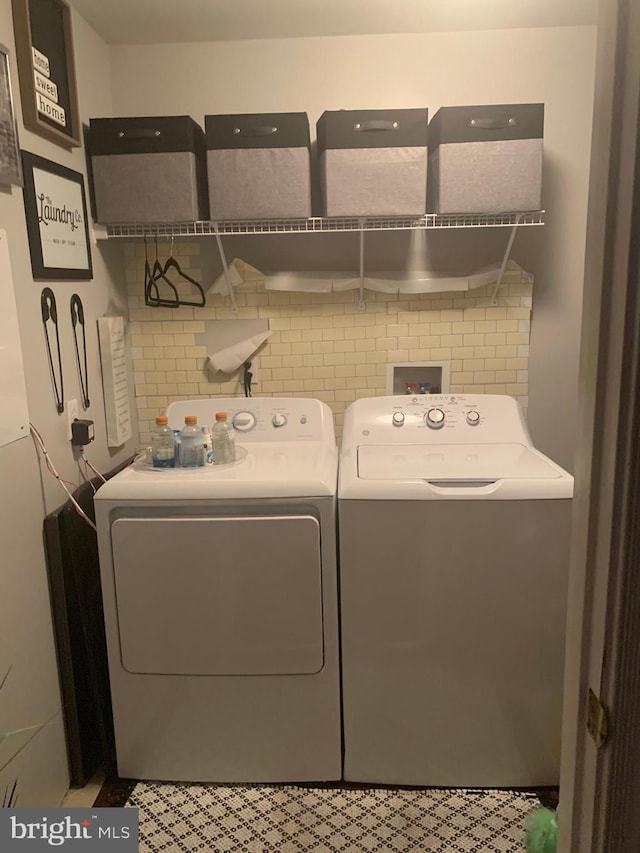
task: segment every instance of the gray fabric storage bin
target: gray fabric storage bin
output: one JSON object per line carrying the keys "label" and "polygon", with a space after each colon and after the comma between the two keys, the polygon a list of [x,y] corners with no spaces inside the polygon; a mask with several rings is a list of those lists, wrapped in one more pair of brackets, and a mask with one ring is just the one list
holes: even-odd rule
{"label": "gray fabric storage bin", "polygon": [[208,219],[204,134],[202,129],[189,115],[163,117],[91,118],[90,123],[89,144],[97,222],[104,223],[164,223]]}
{"label": "gray fabric storage bin", "polygon": [[306,113],[278,113],[272,114],[205,115],[208,183],[211,219],[219,221],[241,220],[307,218],[311,215],[310,147],[309,123]]}
{"label": "gray fabric storage bin", "polygon": [[428,210],[437,213],[503,213],[541,209],[544,104],[516,104],[443,107],[434,115],[429,126],[429,147]]}
{"label": "gray fabric storage bin", "polygon": [[324,215],[332,217],[402,216],[425,214],[426,208],[428,110],[424,109],[325,111],[317,122],[318,151]]}

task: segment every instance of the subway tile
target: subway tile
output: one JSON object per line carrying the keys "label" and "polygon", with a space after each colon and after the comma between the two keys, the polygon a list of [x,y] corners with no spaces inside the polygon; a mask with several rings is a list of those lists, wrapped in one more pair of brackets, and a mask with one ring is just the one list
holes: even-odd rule
{"label": "subway tile", "polygon": [[495,347],[495,351],[496,357],[516,357],[518,354],[518,348],[513,345],[502,345]]}
{"label": "subway tile", "polygon": [[472,359],[463,359],[463,369],[466,373],[466,371],[479,371],[484,370],[485,366],[484,359],[470,358]]}
{"label": "subway tile", "polygon": [[419,341],[419,347],[424,348],[439,347],[441,344],[441,340],[440,336],[430,335],[425,336],[420,336]]}
{"label": "subway tile", "polygon": [[306,334],[305,336],[305,341],[301,343],[295,343],[291,344],[291,350],[294,355],[308,354],[312,352],[316,342],[306,342]]}
{"label": "subway tile", "polygon": [[416,322],[407,324],[408,328],[408,335],[413,336],[420,336],[427,335],[431,334],[431,324],[424,322]]}
{"label": "subway tile", "polygon": [[354,316],[354,325],[368,327],[376,325],[376,320],[375,316],[369,314],[359,313]]}
{"label": "subway tile", "polygon": [[155,360],[151,359],[135,359],[133,362],[134,371],[138,372],[142,372],[156,369],[157,364]]}
{"label": "subway tile", "polygon": [[342,316],[335,316],[333,319],[333,323],[334,327],[341,327],[345,328],[345,334],[347,328],[354,327],[354,316],[351,314],[346,314]]}
{"label": "subway tile", "polygon": [[[400,336],[397,340],[396,348],[408,349],[420,346],[421,344],[421,336]],[[389,344],[390,347],[393,344]]]}
{"label": "subway tile", "polygon": [[448,335],[452,334],[452,322],[438,322],[431,324],[431,334],[436,336],[441,335]]}
{"label": "subway tile", "polygon": [[379,325],[375,326],[370,326],[366,327],[366,339],[373,339],[377,338],[388,337],[386,330],[386,325]]}
{"label": "subway tile", "polygon": [[149,396],[156,395],[158,392],[157,385],[150,383],[141,383],[135,385],[135,391],[136,395],[143,396]]}
{"label": "subway tile", "polygon": [[524,383],[515,383],[513,384],[507,384],[507,394],[514,396],[521,395],[526,395],[528,392],[528,385]]}
{"label": "subway tile", "polygon": [[183,358],[187,356],[184,346],[167,346],[163,348],[163,358]]}
{"label": "subway tile", "polygon": [[206,346],[194,346],[190,347],[184,347],[185,357],[194,357],[199,358],[207,356],[207,350]]}
{"label": "subway tile", "polygon": [[[488,370],[492,370],[497,371],[506,369],[506,359],[502,358],[495,358],[485,357],[485,368]],[[476,352],[477,357],[482,357],[480,352]]]}
{"label": "subway tile", "polygon": [[528,369],[529,362],[527,358],[521,357],[516,357],[514,358],[508,358],[506,361],[506,365],[507,369],[516,370],[523,370]]}
{"label": "subway tile", "polygon": [[146,346],[141,349],[142,357],[146,359],[162,359],[164,356],[164,348],[160,347]]}
{"label": "subway tile", "polygon": [[318,367],[324,365],[324,358],[322,354],[314,354],[310,355],[302,355],[304,366]]}
{"label": "subway tile", "polygon": [[485,345],[497,346],[507,344],[508,342],[507,337],[507,333],[501,332],[485,334]]}
{"label": "subway tile", "polygon": [[335,346],[336,342],[332,340],[326,341],[315,341],[311,344],[313,353],[331,353],[335,351]]}
{"label": "subway tile", "polygon": [[494,358],[496,354],[496,346],[478,346],[474,348],[474,357],[479,358]]}
{"label": "subway tile", "polygon": [[323,340],[328,341],[340,340],[344,340],[345,334],[344,328],[327,328],[322,330],[323,332]]}
{"label": "subway tile", "polygon": [[472,320],[475,321],[481,321],[485,319],[487,309],[483,308],[465,308],[463,312],[464,317],[464,321]]}
{"label": "subway tile", "polygon": [[293,368],[272,368],[272,376],[273,380],[288,380],[294,378],[293,373]]}
{"label": "subway tile", "polygon": [[498,322],[504,322],[506,321],[486,320],[481,321],[475,321],[475,333],[483,333],[481,334],[492,333],[498,331]]}
{"label": "subway tile", "polygon": [[295,329],[306,330],[311,328],[311,317],[301,317],[289,318],[283,318],[277,322],[290,322],[290,329]]}
{"label": "subway tile", "polygon": [[325,366],[326,365],[330,365],[333,366],[338,365],[342,365],[346,363],[346,358],[345,353],[328,353],[323,356]]}
{"label": "subway tile", "polygon": [[287,343],[270,343],[270,351],[272,355],[292,355],[291,344]]}
{"label": "subway tile", "polygon": [[474,384],[481,384],[492,383],[499,379],[498,375],[494,371],[478,371],[474,372],[474,376],[473,380]]}
{"label": "subway tile", "polygon": [[372,351],[376,349],[376,339],[366,339],[362,340],[355,340],[355,352],[361,352]]}
{"label": "subway tile", "polygon": [[405,337],[409,335],[409,324],[399,324],[393,323],[387,325],[387,335],[390,337]]}
{"label": "subway tile", "polygon": [[457,347],[463,345],[463,336],[456,334],[449,335],[441,335],[441,345],[448,347]]}
{"label": "subway tile", "polygon": [[150,347],[155,345],[153,335],[139,334],[141,335],[131,335],[131,345],[134,347]]}
{"label": "subway tile", "polygon": [[152,337],[152,345],[155,346],[161,347],[178,345],[178,342],[176,341],[177,335],[169,334],[154,334]]}
{"label": "subway tile", "polygon": [[360,377],[373,376],[378,376],[378,366],[374,364],[360,364],[356,366],[356,375]]}
{"label": "subway tile", "polygon": [[490,383],[485,385],[485,393],[490,394],[506,394],[506,385],[501,383]]}
{"label": "subway tile", "polygon": [[487,342],[485,335],[481,334],[466,334],[463,336],[464,340],[464,346],[481,346],[486,344]]}
{"label": "subway tile", "polygon": [[163,394],[171,395],[172,394],[177,394],[181,392],[181,387],[179,383],[163,383],[157,385],[157,389],[158,393]]}
{"label": "subway tile", "polygon": [[452,348],[452,357],[459,359],[473,358],[475,354],[475,348],[472,346],[464,346],[462,347],[456,347]]}
{"label": "subway tile", "polygon": [[529,336],[527,333],[517,332],[507,333],[505,343],[510,344],[523,345],[529,343]]}
{"label": "subway tile", "polygon": [[452,387],[453,386],[468,384],[473,382],[474,375],[473,371],[459,371],[453,372],[452,370],[450,377]]}
{"label": "subway tile", "polygon": [[355,351],[355,340],[338,340],[334,342],[334,351],[337,353],[349,353]]}
{"label": "subway tile", "polygon": [[313,367],[304,367],[300,366],[293,368],[293,378],[297,380],[308,379],[313,378]]}
{"label": "subway tile", "polygon": [[160,383],[168,381],[167,377],[167,373],[163,371],[148,371],[145,375],[145,381],[152,383]]}
{"label": "subway tile", "polygon": [[327,379],[335,376],[336,367],[323,365],[321,366],[313,367],[313,374],[314,378],[323,378]]}
{"label": "subway tile", "polygon": [[451,359],[452,352],[451,348],[443,347],[438,348],[431,348],[431,359],[441,361],[447,361]]}

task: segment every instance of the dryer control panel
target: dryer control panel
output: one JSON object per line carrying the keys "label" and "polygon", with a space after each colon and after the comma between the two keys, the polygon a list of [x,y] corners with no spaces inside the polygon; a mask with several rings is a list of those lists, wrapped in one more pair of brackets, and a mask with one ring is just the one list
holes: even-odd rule
{"label": "dryer control panel", "polygon": [[227,411],[228,421],[233,425],[238,440],[245,444],[253,442],[325,442],[332,446],[335,442],[332,412],[327,405],[318,400],[306,398],[238,397],[234,398],[213,398],[202,400],[181,401],[170,404],[167,410],[171,429],[181,429],[186,415],[197,415],[199,425],[210,425],[215,423],[215,412]]}
{"label": "dryer control panel", "polygon": [[420,443],[467,443],[520,442],[528,444],[530,440],[520,404],[513,398],[503,395],[444,394],[363,398],[349,405],[345,416],[343,445]]}

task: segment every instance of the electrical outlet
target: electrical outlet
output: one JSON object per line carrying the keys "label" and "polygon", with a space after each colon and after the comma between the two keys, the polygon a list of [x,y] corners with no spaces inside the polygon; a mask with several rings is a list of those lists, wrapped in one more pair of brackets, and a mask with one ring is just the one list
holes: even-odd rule
{"label": "electrical outlet", "polygon": [[259,374],[258,357],[254,356],[251,360],[251,364],[252,380],[251,378],[252,385],[259,383]]}
{"label": "electrical outlet", "polygon": [[79,413],[78,402],[76,399],[66,401],[67,423],[67,439],[72,440],[72,428],[71,426],[73,421],[78,418]]}

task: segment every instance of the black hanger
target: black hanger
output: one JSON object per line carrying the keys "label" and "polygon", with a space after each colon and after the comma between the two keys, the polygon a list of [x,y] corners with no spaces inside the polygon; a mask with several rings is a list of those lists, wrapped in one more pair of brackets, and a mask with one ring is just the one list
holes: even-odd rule
{"label": "black hanger", "polygon": [[[173,283],[164,275],[164,271],[158,257],[158,241],[156,235],[155,239],[156,249],[156,256],[153,268],[150,272],[149,279],[145,284],[145,304],[154,307],[169,307],[174,308],[178,307],[182,304],[177,290]],[[158,285],[160,280],[165,282],[173,292],[175,298],[169,299],[160,296]],[[147,273],[147,269],[149,265],[146,250],[147,246],[145,237],[145,280]]]}
{"label": "black hanger", "polygon": [[199,291],[200,297],[200,302],[193,302],[180,300],[180,305],[187,305],[195,307],[204,307],[206,302],[205,295],[200,283],[183,271],[178,262],[173,255],[173,248],[174,238],[171,236],[171,245],[169,257],[165,263],[162,273],[166,280],[167,273],[172,269],[181,277],[190,283]]}
{"label": "black hanger", "polygon": [[[57,309],[55,296],[51,288],[45,287],[41,293],[41,312],[47,349],[49,364],[54,390],[56,401],[56,408],[59,414],[64,411],[64,394],[61,353],[57,315]],[[50,319],[55,326],[57,353],[59,384],[56,378],[47,323]]]}
{"label": "black hanger", "polygon": [[[73,294],[71,298],[70,307],[76,357],[82,395],[82,405],[86,410],[90,405],[90,401],[88,395],[88,379],[87,358],[86,333],[83,306],[80,298],[77,294]],[[80,358],[77,330],[78,322],[82,326],[84,373]]]}

